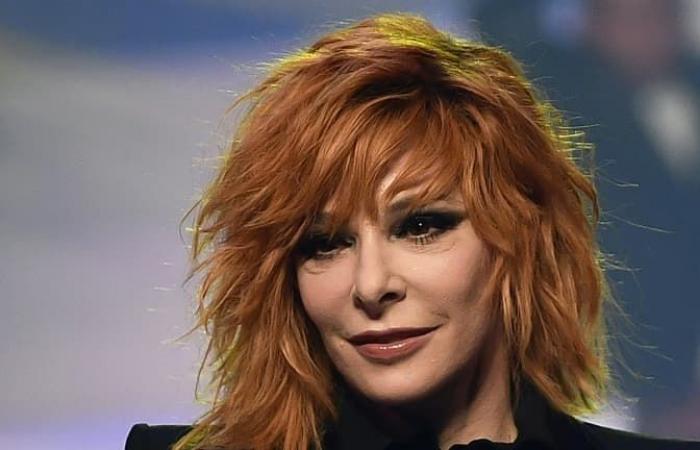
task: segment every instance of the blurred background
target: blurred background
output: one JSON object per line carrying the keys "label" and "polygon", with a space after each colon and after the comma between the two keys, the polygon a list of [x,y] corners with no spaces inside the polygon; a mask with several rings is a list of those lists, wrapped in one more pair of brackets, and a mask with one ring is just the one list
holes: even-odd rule
{"label": "blurred background", "polygon": [[604,223],[599,234],[604,248],[619,264],[609,272],[614,292],[627,317],[617,314],[610,332],[617,353],[613,361],[621,391],[601,414],[589,419],[608,425],[665,436],[700,438],[700,298],[696,284],[700,277],[700,2],[692,0],[457,0],[412,1],[164,0],[55,0],[0,0],[0,249],[1,312],[0,317],[0,448],[62,450],[81,448],[120,449],[132,423],[190,423],[204,410],[194,399],[194,384],[202,349],[200,335],[177,341],[191,324],[193,286],[182,284],[187,271],[186,245],[178,234],[179,222],[212,172],[210,161],[225,143],[232,122],[224,114],[234,95],[251,86],[260,75],[260,63],[304,45],[338,22],[386,11],[411,11],[425,15],[439,27],[506,47],[523,61],[526,72],[575,126],[584,128],[595,145]]}

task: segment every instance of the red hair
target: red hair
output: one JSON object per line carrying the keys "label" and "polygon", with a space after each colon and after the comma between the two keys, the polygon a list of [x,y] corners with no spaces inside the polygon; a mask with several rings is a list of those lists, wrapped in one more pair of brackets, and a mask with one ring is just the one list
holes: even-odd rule
{"label": "red hair", "polygon": [[505,51],[439,32],[427,21],[414,15],[394,14],[371,17],[325,36],[310,47],[277,62],[261,83],[236,103],[249,105],[218,173],[198,204],[193,233],[194,272],[202,275],[197,324],[207,330],[216,394],[213,406],[175,448],[306,449],[311,444],[321,447],[324,422],[335,417],[333,368],[299,300],[293,263],[296,245],[322,207],[332,199],[335,220],[342,224],[362,205],[371,216],[377,214],[376,193],[380,182],[398,158],[405,157],[406,164],[386,195],[419,185],[424,187],[416,202],[438,198],[460,188],[474,228],[492,254],[491,294],[508,347],[514,384],[522,376],[534,384],[555,408],[568,412],[591,410],[601,398],[608,378],[601,315],[605,288],[595,236],[599,207],[591,179],[574,161],[588,150],[581,134],[567,128],[551,105],[538,98],[517,64]]}

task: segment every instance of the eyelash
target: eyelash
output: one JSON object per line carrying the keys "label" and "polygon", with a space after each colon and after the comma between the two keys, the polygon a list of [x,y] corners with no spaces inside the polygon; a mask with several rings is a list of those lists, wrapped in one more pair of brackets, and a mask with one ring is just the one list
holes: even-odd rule
{"label": "eyelash", "polygon": [[[464,217],[454,212],[424,210],[412,213],[391,228],[392,235],[401,238],[407,238],[413,245],[423,246],[431,243],[444,233],[457,227]],[[351,238],[342,234],[333,237],[320,233],[309,235],[301,241],[298,250],[304,260],[312,259],[317,260],[323,260],[332,259],[344,247],[352,246]],[[422,234],[410,235],[410,227],[421,224],[428,230]],[[320,251],[324,247],[331,250]]]}

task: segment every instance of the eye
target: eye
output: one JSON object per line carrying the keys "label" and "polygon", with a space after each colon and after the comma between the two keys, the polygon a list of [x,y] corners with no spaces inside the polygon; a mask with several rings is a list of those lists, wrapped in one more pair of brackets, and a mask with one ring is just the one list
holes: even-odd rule
{"label": "eye", "polygon": [[412,214],[401,221],[394,229],[394,235],[401,238],[407,238],[412,240],[419,244],[426,244],[443,233],[456,227],[464,220],[463,216],[455,212],[435,211],[421,211]]}
{"label": "eye", "polygon": [[297,251],[303,259],[314,259],[319,260],[331,258],[344,249],[353,245],[353,241],[350,237],[343,235],[330,236],[323,234],[313,234],[304,238],[300,243]]}

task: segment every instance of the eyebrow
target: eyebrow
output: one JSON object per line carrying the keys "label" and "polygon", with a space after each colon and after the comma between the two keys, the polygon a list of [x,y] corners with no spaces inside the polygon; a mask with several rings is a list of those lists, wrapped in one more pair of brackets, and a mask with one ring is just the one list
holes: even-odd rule
{"label": "eyebrow", "polygon": [[[415,203],[415,196],[407,196],[389,204],[387,211],[388,215],[394,215],[402,213],[414,208],[412,208]],[[458,199],[454,199],[450,196],[445,196],[428,201],[428,204],[421,206],[418,208],[429,206],[434,203],[438,203],[443,202],[451,206],[456,206],[460,203]]]}
{"label": "eyebrow", "polygon": [[[413,209],[413,205],[415,204],[415,196],[409,195],[392,202],[387,206],[386,213],[386,217],[395,217]],[[316,217],[310,227],[311,232],[325,230],[331,221],[331,216],[329,213],[322,211]],[[433,199],[429,204],[432,203],[444,202],[452,206],[457,206],[457,200],[453,199],[449,196]]]}
{"label": "eyebrow", "polygon": [[389,204],[387,211],[388,215],[395,215],[406,211],[410,209],[414,201],[413,197],[407,197],[397,200]]}

